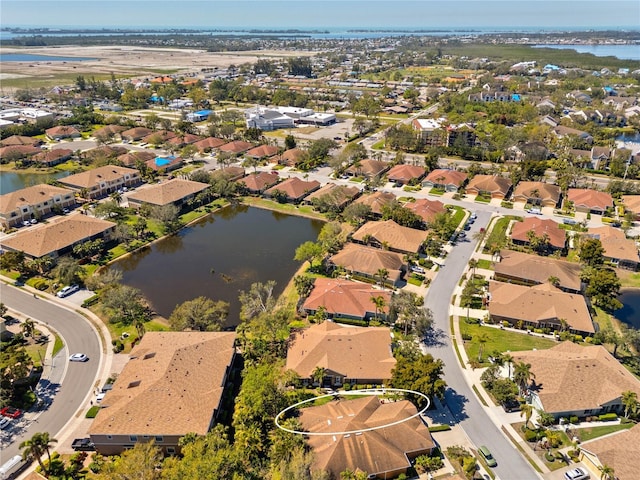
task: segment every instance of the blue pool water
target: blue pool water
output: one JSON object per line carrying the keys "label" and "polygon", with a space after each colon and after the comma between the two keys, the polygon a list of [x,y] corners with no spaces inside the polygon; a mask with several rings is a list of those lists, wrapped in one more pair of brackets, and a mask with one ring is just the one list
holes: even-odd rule
{"label": "blue pool water", "polygon": [[161,167],[168,165],[176,158],[174,157],[156,157],[155,161],[154,162],[156,166]]}

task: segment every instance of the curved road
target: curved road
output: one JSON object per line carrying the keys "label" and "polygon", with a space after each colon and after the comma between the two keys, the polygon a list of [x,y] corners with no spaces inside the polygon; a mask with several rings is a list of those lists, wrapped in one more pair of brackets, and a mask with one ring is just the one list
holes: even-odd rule
{"label": "curved road", "polygon": [[[52,361],[51,384],[41,381],[38,393],[41,398],[48,398],[51,403],[32,420],[23,418],[8,431],[4,430],[5,434],[12,433],[8,445],[2,445],[2,458],[8,458],[19,453],[19,445],[23,440],[28,439],[36,432],[48,432],[55,438],[68,421],[72,419],[78,410],[84,403],[87,396],[92,391],[102,356],[101,342],[96,331],[87,319],[80,315],[57,305],[40,297],[36,299],[33,295],[15,287],[0,282],[0,297],[6,306],[31,318],[49,325],[58,332],[65,342],[65,347]],[[89,362],[68,362],[68,354],[78,352],[86,353],[89,357]]]}
{"label": "curved road", "polygon": [[[485,411],[465,379],[450,337],[449,306],[451,297],[477,244],[475,240],[458,242],[448,256],[445,264],[431,284],[425,300],[425,305],[432,310],[434,319],[434,328],[440,332],[437,343],[427,345],[427,350],[435,357],[443,360],[445,364],[445,378],[448,387],[445,396],[445,401],[454,417],[464,430],[475,446],[486,445],[499,463],[493,470],[502,479],[534,480],[540,478],[511,442],[507,440]],[[481,227],[486,228],[491,216],[490,209],[495,211],[495,207],[475,204],[466,206],[476,211],[477,219],[467,235],[470,240]]]}

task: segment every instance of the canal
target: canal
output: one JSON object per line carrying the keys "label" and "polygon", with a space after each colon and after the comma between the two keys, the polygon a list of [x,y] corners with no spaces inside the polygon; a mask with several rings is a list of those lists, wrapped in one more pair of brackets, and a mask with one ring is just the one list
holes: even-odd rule
{"label": "canal", "polygon": [[240,205],[227,207],[210,215],[198,223],[182,230],[177,234],[162,240],[141,251],[116,262],[113,266],[124,270],[123,283],[140,288],[156,312],[167,319],[177,304],[201,296],[230,302],[230,312],[226,327],[233,327],[239,323],[239,304],[238,297],[241,290],[249,290],[252,283],[273,280],[277,282],[275,294],[279,295],[300,266],[293,258],[296,248],[305,241],[315,240],[324,222],[267,210]]}

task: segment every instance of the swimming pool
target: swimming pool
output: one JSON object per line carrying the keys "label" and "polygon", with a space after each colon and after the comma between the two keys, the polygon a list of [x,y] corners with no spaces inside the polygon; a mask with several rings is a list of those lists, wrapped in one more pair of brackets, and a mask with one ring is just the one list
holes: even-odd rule
{"label": "swimming pool", "polygon": [[168,157],[156,157],[154,161],[155,165],[158,167],[163,167],[170,164],[174,161],[176,157],[172,156]]}

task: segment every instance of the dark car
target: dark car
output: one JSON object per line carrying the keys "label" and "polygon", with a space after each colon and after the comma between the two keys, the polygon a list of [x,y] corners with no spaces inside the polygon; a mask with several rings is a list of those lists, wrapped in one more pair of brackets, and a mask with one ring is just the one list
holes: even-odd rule
{"label": "dark car", "polygon": [[77,438],[73,440],[71,447],[75,451],[95,451],[95,446],[93,442],[92,442],[90,438]]}
{"label": "dark car", "polygon": [[8,406],[3,408],[0,411],[0,415],[14,419],[19,417],[23,414],[21,410],[14,407]]}
{"label": "dark car", "polygon": [[502,404],[503,409],[508,413],[512,412],[519,411],[521,407],[519,402],[515,399],[511,399],[506,401]]}

